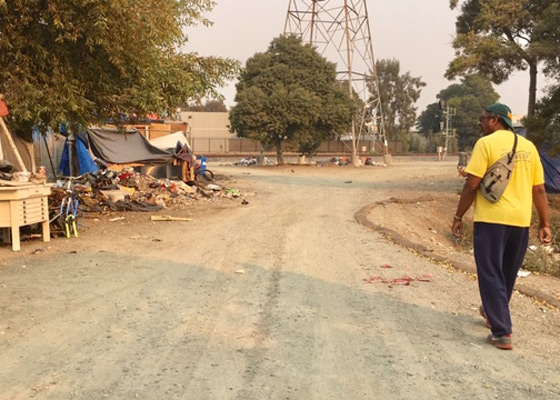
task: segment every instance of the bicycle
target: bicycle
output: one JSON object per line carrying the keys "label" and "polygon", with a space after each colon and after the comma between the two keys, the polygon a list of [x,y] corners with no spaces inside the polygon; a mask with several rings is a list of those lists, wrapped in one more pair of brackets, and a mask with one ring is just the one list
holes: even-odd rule
{"label": "bicycle", "polygon": [[211,171],[207,169],[201,169],[201,165],[197,165],[195,169],[195,181],[199,178],[212,182],[214,179],[214,173]]}
{"label": "bicycle", "polygon": [[65,190],[65,196],[62,198],[60,206],[58,209],[58,213],[53,216],[50,221],[51,224],[55,222],[68,239],[73,234],[75,238],[79,237],[78,228],[78,218],[81,211],[82,217],[84,213],[82,208],[78,192],[76,189],[76,185],[72,186],[72,182],[83,178],[83,176],[77,177],[64,177],[68,180],[64,186]]}

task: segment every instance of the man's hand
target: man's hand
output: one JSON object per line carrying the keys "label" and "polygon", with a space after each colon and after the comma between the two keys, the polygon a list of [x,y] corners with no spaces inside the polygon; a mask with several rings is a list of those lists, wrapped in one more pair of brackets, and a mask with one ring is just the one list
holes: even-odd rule
{"label": "man's hand", "polygon": [[548,245],[552,243],[552,235],[550,227],[549,216],[548,198],[546,192],[544,184],[540,184],[542,185],[533,186],[532,195],[533,193],[533,201],[538,213],[540,222],[539,226],[540,226],[538,234],[540,242],[544,245]]}
{"label": "man's hand", "polygon": [[463,223],[461,219],[470,207],[476,198],[476,194],[480,185],[481,178],[477,177],[473,175],[467,174],[467,178],[463,187],[461,195],[454,219],[452,223],[452,234],[457,238],[462,238],[464,229],[463,227]]}
{"label": "man's hand", "polygon": [[549,226],[544,226],[546,227],[541,227],[539,230],[539,238],[540,242],[544,245],[550,245],[552,242],[552,235],[551,230]]}
{"label": "man's hand", "polygon": [[454,218],[452,224],[452,229],[451,227],[452,233],[456,238],[462,238],[463,234],[463,224],[462,220],[458,220]]}

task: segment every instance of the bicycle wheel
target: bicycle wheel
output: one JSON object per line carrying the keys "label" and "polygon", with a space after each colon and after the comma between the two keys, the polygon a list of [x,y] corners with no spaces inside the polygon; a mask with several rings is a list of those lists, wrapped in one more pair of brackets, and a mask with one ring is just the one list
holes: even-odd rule
{"label": "bicycle wheel", "polygon": [[208,170],[198,171],[198,175],[203,176],[201,177],[207,181],[213,181],[214,177],[214,175],[212,171]]}

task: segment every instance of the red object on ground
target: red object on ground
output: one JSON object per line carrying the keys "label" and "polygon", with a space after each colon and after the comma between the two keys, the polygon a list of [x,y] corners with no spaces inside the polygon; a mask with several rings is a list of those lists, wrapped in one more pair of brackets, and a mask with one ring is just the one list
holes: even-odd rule
{"label": "red object on ground", "polygon": [[8,115],[9,115],[9,111],[8,107],[5,102],[4,100],[0,100],[0,117],[4,117]]}
{"label": "red object on ground", "polygon": [[365,278],[362,280],[367,283],[373,283],[374,281],[378,281],[382,283],[389,284],[397,284],[409,286],[413,281],[428,282],[432,282],[434,276],[430,274],[425,275],[414,278],[409,276],[405,274],[405,275],[399,278],[387,279],[381,276],[377,276]]}

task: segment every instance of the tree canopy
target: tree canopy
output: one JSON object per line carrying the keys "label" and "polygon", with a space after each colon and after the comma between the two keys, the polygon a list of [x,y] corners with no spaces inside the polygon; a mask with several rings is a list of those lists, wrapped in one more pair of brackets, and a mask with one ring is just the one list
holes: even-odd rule
{"label": "tree canopy", "polygon": [[421,132],[425,134],[441,131],[436,125],[445,118],[441,105],[448,106],[456,112],[452,115],[450,120],[450,127],[457,131],[459,149],[463,149],[472,148],[475,142],[480,136],[478,121],[484,107],[494,103],[499,99],[499,96],[492,86],[491,82],[486,78],[481,75],[476,74],[466,76],[462,78],[460,83],[451,85],[441,91],[437,96],[440,102],[430,104],[420,116],[418,120],[418,127]]}
{"label": "tree canopy", "polygon": [[397,139],[401,133],[409,133],[411,128],[416,125],[416,109],[415,104],[420,96],[422,87],[426,86],[426,83],[421,80],[421,77],[414,77],[408,72],[401,74],[399,61],[394,59],[389,60],[378,60],[376,64],[384,123],[385,130],[388,137],[393,139]]}
{"label": "tree canopy", "polygon": [[535,115],[524,120],[525,125],[530,132],[530,137],[537,147],[550,152],[554,155],[560,154],[560,87],[558,83],[549,88],[548,93],[536,104],[535,111]]}
{"label": "tree canopy", "polygon": [[207,99],[203,104],[199,102],[184,105],[182,108],[183,111],[202,112],[227,112],[227,107],[222,99]]}
{"label": "tree canopy", "polygon": [[456,51],[455,57],[449,65],[446,74],[448,78],[478,72],[485,75],[495,83],[499,84],[507,80],[513,71],[529,70],[530,81],[529,86],[529,99],[527,115],[532,117],[536,101],[537,79],[539,63],[544,63],[544,72],[548,74],[551,66],[558,64],[560,50],[558,39],[559,4],[557,0],[450,0],[451,8],[461,7],[461,12],[457,19],[456,26],[457,34],[452,44]]}
{"label": "tree canopy", "polygon": [[274,39],[266,52],[256,54],[248,60],[240,75],[235,100],[237,104],[231,110],[230,115],[231,129],[241,137],[247,137],[260,141],[265,149],[275,145],[279,164],[283,163],[282,143],[289,142],[297,144],[302,155],[312,153],[323,139],[335,134],[346,133],[350,126],[354,109],[354,104],[345,90],[337,85],[335,64],[320,56],[312,46],[302,43],[300,39],[294,36],[281,36]]}
{"label": "tree canopy", "polygon": [[175,109],[186,101],[213,92],[226,80],[235,76],[237,61],[213,57],[202,57],[194,53],[184,53],[178,50],[186,41],[185,28],[198,23],[210,24],[202,15],[215,4],[210,0],[49,0],[0,0],[0,90],[5,94],[12,111],[12,126],[28,135],[32,126],[57,128],[60,123],[65,123],[71,127],[84,126],[124,114],[142,116],[149,112],[165,113]]}

